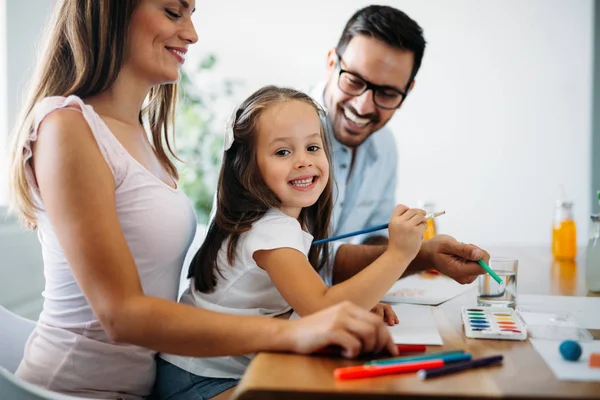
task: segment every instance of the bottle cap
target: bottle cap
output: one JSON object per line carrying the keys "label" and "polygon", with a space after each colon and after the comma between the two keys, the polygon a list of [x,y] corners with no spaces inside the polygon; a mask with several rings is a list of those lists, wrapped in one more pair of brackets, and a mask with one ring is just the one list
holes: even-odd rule
{"label": "bottle cap", "polygon": [[556,201],[556,206],[559,207],[568,208],[572,208],[573,204],[573,202],[571,201],[565,201],[560,200]]}
{"label": "bottle cap", "polygon": [[427,212],[434,212],[435,210],[435,203],[433,202],[420,200],[418,203],[417,207],[422,209],[426,211]]}

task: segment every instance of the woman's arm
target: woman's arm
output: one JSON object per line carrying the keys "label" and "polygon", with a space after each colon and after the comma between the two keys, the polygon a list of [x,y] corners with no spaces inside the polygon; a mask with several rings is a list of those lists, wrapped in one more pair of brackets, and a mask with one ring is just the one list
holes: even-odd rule
{"label": "woman's arm", "polygon": [[360,351],[372,351],[386,347],[394,352],[393,343],[382,322],[377,316],[365,313],[350,304],[342,304],[308,321],[284,321],[270,318],[237,316],[216,313],[144,295],[135,263],[122,232],[116,211],[114,179],[87,124],[80,113],[69,110],[59,110],[50,114],[41,125],[34,148],[33,167],[44,205],[75,278],[107,333],[115,341],[129,343],[165,352],[190,356],[210,356],[244,354],[260,351],[287,351],[310,352],[330,344],[338,344],[345,348],[345,355],[354,356]]}

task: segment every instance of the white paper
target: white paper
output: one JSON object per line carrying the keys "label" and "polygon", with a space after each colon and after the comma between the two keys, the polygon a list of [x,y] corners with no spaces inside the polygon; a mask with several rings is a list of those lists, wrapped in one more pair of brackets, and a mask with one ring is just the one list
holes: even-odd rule
{"label": "white paper", "polygon": [[402,304],[392,306],[400,322],[389,329],[396,344],[413,344],[436,345],[443,345],[442,339],[438,331],[436,321],[432,313],[431,307],[425,306]]}
{"label": "white paper", "polygon": [[443,275],[424,274],[414,274],[397,281],[381,300],[390,303],[399,303],[429,305],[438,305],[453,298],[474,287],[475,283],[462,285],[450,278]]}
{"label": "white paper", "polygon": [[571,381],[600,381],[600,368],[591,368],[589,365],[589,357],[591,352],[600,352],[600,340],[580,344],[583,350],[581,358],[577,361],[568,361],[563,358],[559,352],[559,348],[561,341],[530,339],[532,345],[544,360],[548,366],[553,372],[557,379]]}
{"label": "white paper", "polygon": [[[391,334],[396,344],[413,344],[436,345],[443,345],[443,341],[438,331],[436,321],[432,313],[431,307],[425,306],[401,304],[391,306],[399,319],[399,323],[393,326],[388,326]],[[301,317],[294,311],[289,319],[292,320],[298,319]]]}
{"label": "white paper", "polygon": [[600,297],[555,296],[543,295],[537,295],[517,294],[517,306],[525,308],[530,307],[545,310],[559,314],[564,311],[573,317],[579,326],[586,329],[600,329]]}

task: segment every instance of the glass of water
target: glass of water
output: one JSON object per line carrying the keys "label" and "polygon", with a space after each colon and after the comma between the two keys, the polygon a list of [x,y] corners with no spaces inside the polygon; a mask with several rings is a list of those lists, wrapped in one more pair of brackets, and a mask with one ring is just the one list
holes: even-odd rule
{"label": "glass of water", "polygon": [[502,279],[502,283],[498,283],[487,273],[479,276],[477,285],[478,289],[477,300],[479,306],[515,307],[517,280],[518,260],[512,258],[498,257],[492,257],[489,262],[490,268]]}

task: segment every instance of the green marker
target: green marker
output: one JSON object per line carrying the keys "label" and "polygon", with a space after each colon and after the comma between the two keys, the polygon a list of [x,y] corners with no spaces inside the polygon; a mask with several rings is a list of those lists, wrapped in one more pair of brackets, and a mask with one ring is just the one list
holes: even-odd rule
{"label": "green marker", "polygon": [[482,268],[487,271],[487,272],[498,284],[502,284],[503,282],[501,278],[487,265],[483,259],[481,259],[477,261]]}
{"label": "green marker", "polygon": [[454,351],[450,351],[438,352],[424,355],[420,356],[406,357],[398,357],[379,360],[375,360],[365,363],[365,365],[371,365],[378,366],[403,363],[408,362],[422,361],[429,360],[450,358],[454,356],[461,355],[461,356],[465,354],[465,350],[456,350]]}

